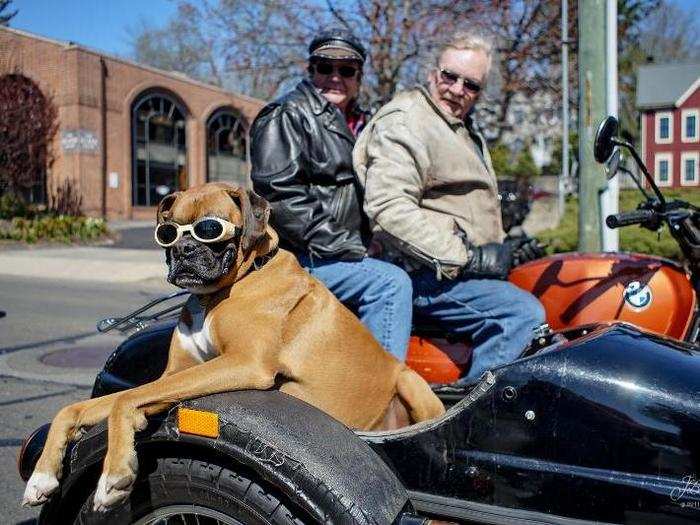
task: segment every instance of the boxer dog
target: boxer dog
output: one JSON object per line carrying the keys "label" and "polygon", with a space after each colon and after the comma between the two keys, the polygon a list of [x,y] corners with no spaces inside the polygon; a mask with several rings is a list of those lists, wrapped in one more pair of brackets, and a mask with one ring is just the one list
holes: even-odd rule
{"label": "boxer dog", "polygon": [[224,391],[274,388],[314,405],[353,429],[372,430],[389,429],[438,417],[444,413],[443,405],[420,376],[385,351],[356,317],[335,298],[330,291],[301,268],[293,254],[277,248],[277,236],[268,224],[269,204],[254,193],[222,183],[210,183],[164,197],[157,211],[156,241],[165,248],[169,282],[193,293],[183,309],[171,342],[166,370],[158,380],[126,391],[70,405],[59,412],[52,422],[43,451],[27,484],[22,504],[41,505],[59,485],[63,455],[69,441],[77,439],[84,428],[108,419],[108,448],[94,498],[94,510],[105,510],[128,497],[136,477],[137,463],[134,442],[135,431],[145,428],[147,417],[188,399]]}

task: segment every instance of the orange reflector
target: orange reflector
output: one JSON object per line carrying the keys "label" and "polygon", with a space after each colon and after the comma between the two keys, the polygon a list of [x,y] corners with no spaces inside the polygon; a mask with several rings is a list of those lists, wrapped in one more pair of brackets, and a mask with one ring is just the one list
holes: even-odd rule
{"label": "orange reflector", "polygon": [[178,428],[180,432],[185,433],[214,438],[219,438],[219,418],[217,413],[185,408],[178,408]]}

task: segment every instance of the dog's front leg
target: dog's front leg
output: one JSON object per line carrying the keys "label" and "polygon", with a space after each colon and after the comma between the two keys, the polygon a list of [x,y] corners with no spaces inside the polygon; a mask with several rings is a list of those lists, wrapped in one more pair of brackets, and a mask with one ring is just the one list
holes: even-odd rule
{"label": "dog's front leg", "polygon": [[111,395],[75,403],[61,409],[52,421],[42,453],[26,486],[22,502],[22,506],[38,505],[44,503],[57,488],[61,477],[64,452],[68,443],[78,438],[82,428],[91,426],[107,418],[113,402],[119,394]]}
{"label": "dog's front leg", "polygon": [[94,500],[94,509],[104,511],[128,497],[136,477],[137,466],[134,442],[135,431],[146,424],[145,416],[160,412],[181,401],[219,392],[247,389],[267,389],[274,385],[276,370],[271,366],[266,366],[262,361],[236,355],[223,355],[205,363],[157,380],[152,383],[138,387],[123,393],[115,401],[108,419],[108,448]]}
{"label": "dog's front leg", "polygon": [[[39,505],[45,502],[52,493],[58,488],[62,473],[61,469],[65,450],[69,442],[78,439],[80,431],[84,428],[89,427],[107,419],[115,399],[124,394],[120,392],[98,398],[87,400],[70,405],[61,409],[52,421],[42,453],[26,486],[22,502],[23,506]],[[179,346],[175,337],[171,342],[167,367],[160,379],[192,365],[191,361],[187,359],[187,355]]]}

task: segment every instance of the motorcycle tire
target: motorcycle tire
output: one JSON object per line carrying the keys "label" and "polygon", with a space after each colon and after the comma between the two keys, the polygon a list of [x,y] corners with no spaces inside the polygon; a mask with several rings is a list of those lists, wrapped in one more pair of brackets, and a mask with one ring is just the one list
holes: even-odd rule
{"label": "motorcycle tire", "polygon": [[235,471],[207,461],[185,458],[167,457],[153,459],[154,465],[136,480],[131,497],[107,513],[93,511],[93,492],[83,504],[74,522],[75,525],[108,524],[112,525],[123,524],[143,525],[173,523],[250,525],[303,525],[310,521],[302,519],[302,514],[294,511],[277,495],[252,479],[249,474]]}

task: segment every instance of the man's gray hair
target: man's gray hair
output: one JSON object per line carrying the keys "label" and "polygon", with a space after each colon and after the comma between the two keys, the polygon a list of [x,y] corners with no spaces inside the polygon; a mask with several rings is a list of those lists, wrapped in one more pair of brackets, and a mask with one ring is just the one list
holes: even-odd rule
{"label": "man's gray hair", "polygon": [[439,66],[439,61],[443,53],[449,49],[464,50],[483,50],[487,56],[487,75],[491,68],[494,45],[492,39],[482,32],[478,30],[467,30],[455,32],[439,43],[435,51],[434,58],[434,66]]}

